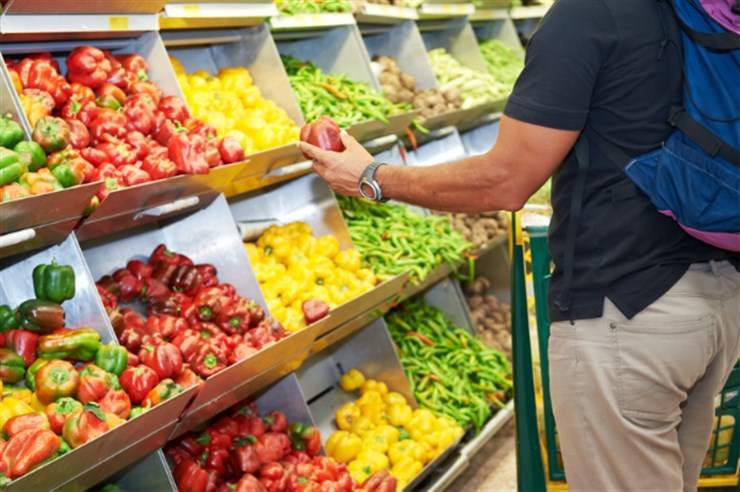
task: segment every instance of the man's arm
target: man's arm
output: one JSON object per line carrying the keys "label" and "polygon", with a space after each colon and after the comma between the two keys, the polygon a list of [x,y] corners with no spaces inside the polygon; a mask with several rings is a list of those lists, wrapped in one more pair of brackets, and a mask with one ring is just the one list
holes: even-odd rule
{"label": "man's arm", "polygon": [[[452,163],[423,167],[381,166],[375,175],[386,197],[436,210],[472,213],[495,210],[519,210],[554,172],[574,145],[579,135],[578,131],[559,130],[527,123],[502,115],[498,141],[487,153]],[[340,153],[324,151],[304,143],[300,144],[302,150],[315,161],[314,168],[336,192],[357,197],[359,179],[366,166],[373,160],[372,156],[349,135],[343,134],[346,150]]]}

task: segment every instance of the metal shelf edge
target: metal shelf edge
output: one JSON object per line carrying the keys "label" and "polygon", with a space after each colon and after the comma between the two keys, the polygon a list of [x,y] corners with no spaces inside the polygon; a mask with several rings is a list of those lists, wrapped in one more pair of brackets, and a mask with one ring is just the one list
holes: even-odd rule
{"label": "metal shelf edge", "polygon": [[157,14],[137,14],[125,15],[79,14],[60,15],[44,14],[39,15],[25,14],[3,14],[0,18],[0,32],[7,34],[56,33],[105,32],[122,32],[157,31],[159,27]]}

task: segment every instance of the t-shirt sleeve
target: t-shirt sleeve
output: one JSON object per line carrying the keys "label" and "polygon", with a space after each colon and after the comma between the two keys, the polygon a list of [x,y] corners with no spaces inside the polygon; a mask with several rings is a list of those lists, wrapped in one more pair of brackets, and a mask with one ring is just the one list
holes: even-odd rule
{"label": "t-shirt sleeve", "polygon": [[528,45],[524,69],[517,81],[504,112],[509,117],[532,124],[558,129],[580,131],[585,123],[599,72],[617,41],[618,35],[612,16],[602,0],[558,0],[543,19]]}

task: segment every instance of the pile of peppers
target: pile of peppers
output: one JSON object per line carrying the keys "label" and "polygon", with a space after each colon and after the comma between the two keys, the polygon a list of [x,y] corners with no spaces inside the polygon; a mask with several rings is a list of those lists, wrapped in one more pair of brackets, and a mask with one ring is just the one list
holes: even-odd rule
{"label": "pile of peppers", "polygon": [[[158,245],[146,261],[130,260],[126,266],[98,280],[97,288],[110,317],[119,340],[130,352],[129,357],[136,357],[145,366],[151,367],[158,378],[164,380],[171,378],[178,384],[188,386],[212,375],[288,335],[281,324],[274,319],[265,317],[264,310],[254,301],[240,296],[232,285],[219,282],[216,268],[210,264],[196,264],[187,256],[171,251],[164,245]],[[148,317],[144,317],[135,311],[118,303],[130,303],[136,300],[146,305]]]}
{"label": "pile of peppers", "polygon": [[[30,166],[19,184],[35,194],[99,180],[103,182],[97,196],[102,201],[112,190],[166,178],[179,174],[206,174],[212,167],[243,160],[244,152],[239,142],[229,137],[219,139],[214,128],[191,116],[185,104],[179,97],[167,95],[148,77],[149,65],[142,56],[135,54],[116,55],[92,46],[80,46],[69,53],[65,61],[67,73],[62,75],[59,63],[48,53],[35,54],[22,59],[5,61],[13,84],[20,95],[26,115],[33,127],[33,139],[48,155],[43,164]],[[2,125],[0,125],[0,145],[2,145]],[[4,166],[0,155],[0,173]]]}
{"label": "pile of peppers", "polygon": [[47,163],[46,153],[38,143],[24,140],[24,134],[21,126],[8,115],[0,117],[0,203],[62,188],[52,170],[46,167]]}
{"label": "pile of peppers", "polygon": [[280,492],[323,491],[346,492],[357,490],[368,492],[396,492],[396,481],[386,473],[378,472],[360,486],[353,480],[346,466],[330,458],[319,455],[321,448],[321,436],[318,428],[298,422],[289,423],[284,413],[276,410],[261,417],[254,402],[238,405],[215,419],[200,433],[191,432],[168,444],[165,451],[174,464],[173,474],[179,491],[198,492],[218,492],[225,491],[248,492]]}
{"label": "pile of peppers", "polygon": [[137,357],[130,357],[126,348],[116,344],[102,344],[99,333],[89,327],[65,328],[65,311],[62,304],[74,298],[76,278],[72,266],[53,263],[36,265],[32,273],[35,298],[24,301],[14,309],[7,305],[0,305],[0,426],[4,437],[0,439],[0,487],[53,459],[92,440],[138,415],[160,402],[181,392],[183,388],[157,371],[166,362],[165,358],[148,357],[140,363]]}

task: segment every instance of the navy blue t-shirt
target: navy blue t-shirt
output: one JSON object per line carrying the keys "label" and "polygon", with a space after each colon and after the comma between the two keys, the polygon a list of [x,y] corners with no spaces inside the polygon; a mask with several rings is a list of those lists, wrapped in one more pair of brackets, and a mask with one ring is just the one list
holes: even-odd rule
{"label": "navy blue t-shirt", "polygon": [[633,156],[657,148],[672,130],[667,122],[670,107],[682,104],[682,80],[679,47],[661,42],[668,38],[678,43],[678,27],[666,3],[653,0],[558,0],[544,18],[528,44],[525,67],[506,106],[505,114],[517,120],[557,129],[583,131],[589,144],[590,162],[576,244],[570,311],[562,312],[553,303],[563,292],[563,264],[571,198],[578,168],[574,153],[570,153],[553,177],[552,195],[553,213],[549,235],[549,244],[555,268],[550,285],[550,315],[552,321],[594,318],[602,316],[604,297],[608,298],[630,319],[660,297],[685,273],[691,263],[725,259],[737,260],[737,256],[710,246],[685,234],[673,220],[659,213],[644,194],[633,185],[620,168],[589,135],[597,135]]}

